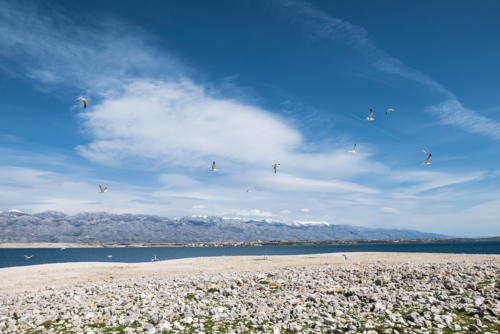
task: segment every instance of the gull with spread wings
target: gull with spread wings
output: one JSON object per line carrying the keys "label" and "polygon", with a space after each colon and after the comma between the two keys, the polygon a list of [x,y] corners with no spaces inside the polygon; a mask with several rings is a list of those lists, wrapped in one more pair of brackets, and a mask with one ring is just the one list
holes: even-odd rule
{"label": "gull with spread wings", "polygon": [[430,159],[432,158],[432,154],[430,152],[425,162],[422,163],[422,165],[431,165]]}
{"label": "gull with spread wings", "polygon": [[275,175],[276,174],[279,166],[281,165],[278,163],[274,163],[272,166],[274,170]]}
{"label": "gull with spread wings", "polygon": [[87,100],[83,97],[79,97],[74,101],[77,102],[75,101],[82,102],[84,107],[85,109],[87,105]]}

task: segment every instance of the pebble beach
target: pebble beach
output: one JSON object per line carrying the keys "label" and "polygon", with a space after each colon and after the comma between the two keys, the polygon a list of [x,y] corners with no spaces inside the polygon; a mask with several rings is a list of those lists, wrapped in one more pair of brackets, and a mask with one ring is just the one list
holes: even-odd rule
{"label": "pebble beach", "polygon": [[500,333],[500,255],[421,254],[417,253],[346,253],[347,260],[339,253],[326,254],[288,256],[196,258],[136,264],[110,263],[86,263],[54,264],[0,269],[0,332],[5,333],[320,333]]}

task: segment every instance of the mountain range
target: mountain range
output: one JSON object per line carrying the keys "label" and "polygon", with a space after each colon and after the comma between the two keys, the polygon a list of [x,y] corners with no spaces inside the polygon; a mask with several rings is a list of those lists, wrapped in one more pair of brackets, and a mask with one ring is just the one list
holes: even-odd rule
{"label": "mountain range", "polygon": [[420,239],[447,238],[443,235],[412,230],[388,229],[376,229],[347,225],[333,225],[326,222],[283,222],[275,221],[201,216],[197,217],[167,218],[152,215],[132,214],[89,213],[85,212],[74,215],[67,215],[61,212],[51,211],[34,214],[29,214],[14,210],[0,212],[0,243],[54,242],[91,243],[184,243],[207,242],[242,242],[279,240],[286,241],[365,240]]}

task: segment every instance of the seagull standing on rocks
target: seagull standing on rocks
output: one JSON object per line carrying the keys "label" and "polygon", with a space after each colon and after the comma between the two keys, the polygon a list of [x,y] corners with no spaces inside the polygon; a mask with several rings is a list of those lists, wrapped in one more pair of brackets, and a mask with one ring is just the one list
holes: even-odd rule
{"label": "seagull standing on rocks", "polygon": [[375,120],[373,116],[373,109],[370,109],[369,112],[369,114],[366,118],[367,121],[371,121]]}
{"label": "seagull standing on rocks", "polygon": [[107,192],[107,187],[103,187],[102,185],[99,185],[99,191],[100,193],[104,193]]}
{"label": "seagull standing on rocks", "polygon": [[85,109],[87,105],[87,101],[86,99],[82,97],[78,97],[75,101],[82,102],[84,107]]}
{"label": "seagull standing on rocks", "polygon": [[425,162],[422,163],[422,165],[431,165],[430,159],[432,158],[432,154],[430,152]]}
{"label": "seagull standing on rocks", "polygon": [[280,165],[279,163],[274,163],[272,166],[274,170],[275,175],[277,172],[277,170]]}
{"label": "seagull standing on rocks", "polygon": [[357,151],[357,144],[354,144],[353,148],[352,149],[352,150],[347,151],[351,153],[356,153]]}
{"label": "seagull standing on rocks", "polygon": [[216,163],[217,162],[213,161],[210,169],[208,170],[211,172],[217,171],[216,170]]}

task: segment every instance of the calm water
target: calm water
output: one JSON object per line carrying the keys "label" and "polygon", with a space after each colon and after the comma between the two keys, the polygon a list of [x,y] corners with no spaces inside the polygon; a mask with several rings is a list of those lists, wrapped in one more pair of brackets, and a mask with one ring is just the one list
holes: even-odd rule
{"label": "calm water", "polygon": [[[230,256],[253,255],[257,256],[270,255],[288,255],[342,252],[419,252],[442,253],[489,254],[500,254],[500,241],[492,242],[446,242],[424,243],[376,244],[327,245],[264,246],[198,247],[112,248],[69,248],[64,251],[57,249],[36,248],[12,249],[0,249],[0,268],[6,267],[53,263],[78,262],[149,262],[154,254],[161,260],[195,257],[218,256]],[[24,255],[35,255],[27,261]],[[113,256],[108,259],[108,255]]]}

